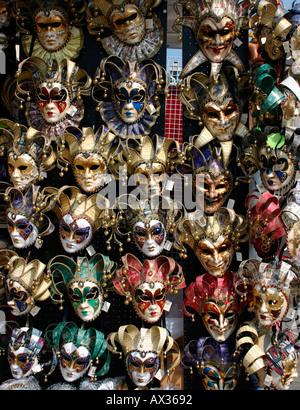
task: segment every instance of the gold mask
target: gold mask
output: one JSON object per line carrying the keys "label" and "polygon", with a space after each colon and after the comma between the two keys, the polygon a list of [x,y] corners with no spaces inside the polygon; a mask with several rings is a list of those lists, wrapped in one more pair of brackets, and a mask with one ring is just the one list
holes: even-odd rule
{"label": "gold mask", "polygon": [[62,13],[57,10],[52,10],[48,11],[42,11],[38,12],[35,18],[36,31],[39,41],[43,47],[47,50],[51,52],[56,51],[64,47],[68,39],[69,35],[69,30],[67,22],[65,17]]}
{"label": "gold mask", "polygon": [[97,190],[103,186],[105,182],[105,178],[107,174],[107,168],[104,159],[100,155],[95,153],[89,154],[84,154],[80,153],[74,158],[73,165],[73,170],[75,178],[79,186],[86,192],[93,192]]}
{"label": "gold mask", "polygon": [[135,5],[127,4],[126,3],[125,7],[115,9],[112,13],[110,20],[114,31],[117,36],[125,43],[132,45],[139,43],[142,40],[146,30],[145,20],[140,10]]}

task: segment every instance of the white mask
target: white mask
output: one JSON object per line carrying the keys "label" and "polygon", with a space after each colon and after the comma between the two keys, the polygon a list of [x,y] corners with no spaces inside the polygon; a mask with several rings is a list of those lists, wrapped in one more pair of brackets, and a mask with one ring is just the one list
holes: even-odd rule
{"label": "white mask", "polygon": [[24,248],[29,246],[33,244],[36,240],[38,236],[39,232],[36,226],[31,222],[25,216],[21,215],[16,215],[13,219],[12,212],[8,212],[7,218],[8,224],[8,231],[12,241],[14,247],[18,249]]}
{"label": "white mask", "polygon": [[38,360],[35,355],[34,358],[30,358],[32,355],[32,351],[25,347],[20,347],[16,350],[9,348],[8,356],[8,360],[12,376],[16,379],[20,379],[31,375],[33,367],[38,364]]}
{"label": "white mask", "polygon": [[65,214],[62,218],[60,222],[60,232],[59,232],[62,245],[65,251],[69,253],[75,253],[83,249],[88,245],[92,238],[93,234],[93,229],[89,221],[83,218],[79,218],[75,219],[69,214]]}
{"label": "white mask", "polygon": [[88,370],[90,366],[91,358],[89,351],[86,347],[82,346],[77,347],[73,342],[68,342],[62,346],[60,353],[60,360],[59,364],[61,373],[65,381],[72,382],[82,377]]}
{"label": "white mask", "polygon": [[130,377],[134,383],[137,387],[143,387],[147,385],[153,379],[159,368],[160,363],[159,359],[154,352],[147,352],[133,351],[128,353],[126,357],[126,365],[127,371]]}
{"label": "white mask", "polygon": [[164,247],[166,239],[166,231],[164,225],[160,221],[153,219],[149,223],[145,223],[141,221],[136,223],[133,229],[133,233],[134,239],[137,245],[144,254],[148,257],[154,257],[161,253]]}

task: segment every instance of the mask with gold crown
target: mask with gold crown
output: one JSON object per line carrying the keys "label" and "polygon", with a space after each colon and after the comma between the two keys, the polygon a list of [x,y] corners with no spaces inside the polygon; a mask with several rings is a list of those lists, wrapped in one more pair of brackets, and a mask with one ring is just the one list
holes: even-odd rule
{"label": "mask with gold crown", "polygon": [[212,215],[204,215],[202,211],[197,211],[193,214],[183,218],[178,225],[175,234],[177,238],[176,242],[181,244],[186,243],[194,252],[206,272],[215,277],[222,277],[230,266],[236,251],[240,249],[239,243],[243,243],[248,241],[248,225],[246,219],[243,215],[238,214],[232,209],[221,207]]}
{"label": "mask with gold crown", "polygon": [[96,231],[101,228],[106,226],[112,223],[111,211],[109,208],[109,201],[101,195],[96,193],[89,196],[82,194],[79,188],[74,186],[64,186],[57,191],[57,204],[59,209],[58,213],[59,225],[59,236],[64,250],[68,253],[73,254],[83,250],[90,244]]}
{"label": "mask with gold crown", "polygon": [[185,287],[185,280],[183,275],[181,266],[172,258],[164,256],[160,256],[155,259],[146,260],[142,263],[138,258],[131,254],[127,254],[121,258],[123,263],[121,268],[117,270],[115,277],[113,279],[113,283],[115,291],[126,298],[125,304],[132,302],[135,311],[140,318],[148,323],[155,323],[161,318],[166,302],[167,294],[172,293],[177,294],[179,290]]}
{"label": "mask with gold crown", "polygon": [[82,190],[87,193],[92,193],[97,191],[109,182],[110,178],[109,171],[111,167],[111,162],[114,161],[114,153],[119,149],[119,139],[109,131],[105,131],[103,125],[94,133],[91,127],[83,127],[82,130],[76,127],[67,127],[64,132],[63,136],[58,141],[58,166],[60,169],[60,176],[63,176],[64,171],[68,170],[69,165],[71,165],[75,179]]}
{"label": "mask with gold crown", "polygon": [[92,380],[96,380],[98,376],[102,376],[109,372],[111,356],[107,348],[107,344],[103,333],[95,328],[84,329],[77,327],[76,323],[68,322],[62,322],[57,325],[51,325],[46,329],[45,336],[48,343],[52,348],[56,354],[58,359],[60,372],[63,378],[66,382],[73,382],[80,379],[86,374],[90,375]]}
{"label": "mask with gold crown", "polygon": [[50,64],[37,57],[30,57],[20,62],[16,75],[16,89],[15,94],[18,101],[20,101],[20,108],[23,108],[23,102],[26,101],[26,117],[29,125],[38,130],[48,140],[56,140],[67,126],[78,126],[84,115],[84,107],[81,95],[89,95],[92,83],[91,79],[87,73],[70,60],[64,60],[59,63],[54,59]]}
{"label": "mask with gold crown", "polygon": [[17,28],[22,34],[24,52],[28,56],[38,57],[45,61],[56,60],[60,63],[64,59],[74,60],[79,54],[83,46],[83,30],[79,27],[85,24],[85,17],[86,1],[72,0],[67,2],[63,0],[32,0],[28,1],[18,0],[14,3],[13,14],[16,20]]}
{"label": "mask with gold crown", "polygon": [[119,152],[117,152],[113,159],[114,163],[110,169],[115,178],[121,180],[122,184],[125,184],[127,179],[133,179],[134,184],[141,188],[144,192],[148,192],[149,196],[161,193],[168,173],[174,169],[176,159],[180,153],[180,147],[178,142],[172,139],[162,137],[156,134],[152,137],[148,136],[143,137],[139,140],[134,138],[129,138],[121,142]]}
{"label": "mask with gold crown", "polygon": [[[248,20],[249,12],[254,2],[247,0],[242,1],[236,0],[204,0],[200,1],[194,0],[177,0],[174,5],[177,16],[173,28],[177,33],[181,33],[181,26],[188,27],[193,33],[200,49],[185,66],[181,74],[182,78],[197,67],[207,61],[211,62],[211,72],[210,77],[219,72],[223,62],[225,61],[238,68],[239,72],[245,69],[240,58],[234,50],[234,42],[242,29],[248,29]],[[182,6],[183,16],[179,10],[179,6]],[[183,38],[180,34],[180,40]]]}
{"label": "mask with gold crown", "polygon": [[101,42],[108,55],[117,55],[124,59],[140,62],[145,59],[150,58],[157,54],[163,42],[163,30],[160,22],[153,11],[156,7],[160,5],[161,0],[153,0],[145,1],[133,0],[129,2],[126,0],[93,0],[88,2],[87,15],[88,29],[90,34],[98,36],[95,38]]}
{"label": "mask with gold crown", "polygon": [[[112,353],[120,355],[121,358],[124,353],[126,369],[130,378],[136,387],[145,388],[155,377],[160,380],[164,374],[170,374],[180,362],[180,350],[178,344],[172,337],[168,335],[168,331],[164,328],[157,326],[153,326],[149,329],[145,328],[140,329],[133,325],[125,325],[120,327],[118,331],[110,334],[107,338],[108,348]],[[167,365],[162,371],[162,362],[167,359]]]}
{"label": "mask with gold crown", "polygon": [[36,302],[42,302],[49,298],[50,294],[49,289],[51,285],[51,280],[45,271],[46,265],[39,260],[35,259],[30,262],[18,256],[13,256],[9,262],[9,272],[6,279],[6,292],[7,304],[14,316],[21,316],[30,313],[35,306],[36,308]]}
{"label": "mask with gold crown", "polygon": [[63,255],[57,255],[48,262],[47,270],[52,279],[51,292],[51,299],[55,304],[59,304],[59,308],[63,310],[64,295],[67,295],[76,313],[81,320],[85,322],[90,322],[97,318],[101,312],[109,292],[112,288],[112,282],[116,269],[116,264],[107,256],[98,253],[93,255],[89,260],[87,257],[77,257],[76,261],[70,257]]}
{"label": "mask with gold crown", "polygon": [[96,72],[92,94],[93,100],[98,103],[96,110],[99,111],[102,119],[108,128],[114,133],[122,138],[135,137],[140,137],[149,134],[152,128],[160,114],[160,106],[159,95],[167,93],[168,82],[165,69],[152,60],[144,60],[140,63],[123,60],[117,56],[110,56],[102,60]]}
{"label": "mask with gold crown", "polygon": [[6,208],[6,213],[8,228],[8,232],[15,248],[20,249],[28,247],[34,244],[39,249],[42,245],[43,241],[41,237],[51,234],[54,230],[54,226],[51,221],[51,219],[45,214],[55,209],[55,194],[52,190],[48,191],[48,187],[42,189],[39,186],[31,185],[29,189],[25,190],[24,192],[14,187],[8,187],[5,192],[4,199],[7,203]]}
{"label": "mask with gold crown", "polygon": [[180,204],[172,199],[159,195],[155,195],[149,198],[144,198],[138,199],[138,197],[132,194],[125,194],[117,198],[116,203],[116,222],[111,236],[118,245],[121,253],[123,250],[123,245],[119,239],[123,236],[127,236],[127,241],[130,242],[132,238],[140,252],[149,258],[156,257],[165,250],[171,250],[172,244],[168,238],[168,234],[173,234],[175,229],[176,224],[180,219],[182,215]]}
{"label": "mask with gold crown", "polygon": [[11,182],[17,188],[21,190],[28,189],[31,184],[35,184],[39,181],[43,180],[49,171],[55,167],[56,157],[51,146],[44,136],[38,131],[31,127],[28,128],[23,125],[19,124],[7,119],[0,119],[0,122],[3,128],[0,129],[0,142],[3,156],[6,148],[8,154],[7,158],[8,170]]}

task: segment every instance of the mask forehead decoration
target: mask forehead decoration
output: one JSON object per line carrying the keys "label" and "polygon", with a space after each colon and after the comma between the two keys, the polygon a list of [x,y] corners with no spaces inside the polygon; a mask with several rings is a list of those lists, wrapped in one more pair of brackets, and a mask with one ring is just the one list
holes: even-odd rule
{"label": "mask forehead decoration", "polygon": [[[190,312],[191,308],[201,316],[207,329],[211,335],[216,341],[221,342],[225,341],[233,332],[237,324],[240,314],[245,307],[244,300],[246,297],[242,300],[237,293],[234,286],[235,280],[235,275],[232,271],[227,271],[222,278],[215,278],[209,274],[200,275],[196,279],[196,281],[191,283],[185,291],[185,298],[183,302],[182,310],[186,316],[191,317],[193,321],[195,314]],[[215,319],[217,314],[218,320]]]}
{"label": "mask forehead decoration", "polygon": [[[32,128],[33,127],[28,128],[7,119],[1,119],[0,122],[4,128],[1,128],[0,143],[1,143],[2,155],[4,155],[4,150],[6,149],[8,153],[8,169],[13,185],[22,190],[28,188],[30,184],[37,182],[39,180],[43,180],[45,173],[49,171],[55,167],[56,156],[51,146],[44,136],[42,136],[40,132]],[[22,169],[26,167],[24,171]]]}
{"label": "mask forehead decoration", "polygon": [[[146,260],[142,263],[133,254],[127,254],[121,258],[123,263],[121,268],[117,270],[116,275],[113,280],[114,288],[116,292],[125,297],[125,304],[127,305],[132,302],[134,309],[138,316],[150,323],[154,323],[158,321],[162,315],[168,292],[177,294],[179,290],[185,287],[185,281],[181,267],[174,259],[163,256],[161,256],[153,260]],[[153,314],[146,312],[150,309]],[[160,307],[156,311],[154,307]]]}
{"label": "mask forehead decoration", "polygon": [[58,166],[60,170],[60,177],[67,171],[70,164],[72,167],[73,173],[81,189],[86,192],[91,193],[103,187],[107,182],[108,172],[112,166],[111,164],[114,160],[114,154],[119,148],[119,139],[113,134],[102,126],[94,133],[90,127],[84,127],[81,129],[74,127],[67,127],[62,137],[58,142],[59,149],[58,158]]}
{"label": "mask forehead decoration", "polygon": [[156,55],[161,47],[163,40],[163,30],[160,22],[153,11],[156,7],[160,5],[161,0],[153,0],[145,2],[134,0],[129,3],[125,0],[93,0],[88,3],[87,15],[88,29],[90,34],[97,36],[97,41],[101,42],[108,55],[119,55],[122,59],[126,59],[138,62]]}
{"label": "mask forehead decoration", "polygon": [[18,0],[14,9],[14,15],[17,24],[17,28],[24,36],[23,48],[27,56],[38,57],[45,61],[56,60],[60,63],[64,59],[76,60],[83,46],[83,32],[80,27],[85,23],[85,3],[77,0],[66,3],[64,0],[51,0],[47,2],[40,0],[34,0],[29,2],[25,2]]}
{"label": "mask forehead decoration", "polygon": [[130,242],[132,236],[139,250],[146,256],[156,256],[164,250],[167,238],[167,234],[173,234],[176,224],[181,219],[182,215],[179,203],[161,195],[154,195],[149,198],[139,198],[132,194],[125,194],[117,198],[116,202],[117,222],[113,228],[111,236],[109,240],[113,238],[115,243],[119,245],[120,252],[124,251],[122,242],[118,239],[127,236],[127,241]]}
{"label": "mask forehead decoration", "polygon": [[292,25],[289,20],[290,18],[290,12],[286,9],[284,5],[271,2],[261,2],[256,4],[251,11],[250,23],[253,30],[253,34],[255,39],[258,44],[258,51],[262,56],[265,61],[273,64],[283,59],[284,55],[284,51],[283,44],[288,34],[292,27]]}
{"label": "mask forehead decoration", "polygon": [[[239,243],[247,242],[249,237],[248,232],[248,225],[246,219],[243,215],[238,214],[232,209],[221,207],[212,215],[204,215],[202,211],[197,211],[192,219],[186,216],[180,220],[176,229],[176,247],[183,249],[182,253],[188,254],[184,244],[187,244],[193,251],[207,272],[214,276],[222,276],[229,267],[236,250],[240,250]],[[220,258],[221,255],[223,260],[222,266],[219,269],[215,268],[221,264],[212,261],[212,259]],[[201,250],[203,245],[212,252],[204,252],[208,257],[208,264]],[[215,249],[218,253],[214,258],[212,258]],[[221,252],[225,252],[222,256]]]}
{"label": "mask forehead decoration", "polygon": [[278,202],[278,198],[267,191],[262,193],[255,189],[250,192],[246,198],[247,216],[249,227],[250,242],[254,247],[259,257],[263,259],[268,259],[276,254],[279,248],[280,239],[286,232],[284,224],[281,217],[282,213]]}
{"label": "mask forehead decoration", "polygon": [[122,138],[143,136],[149,134],[160,113],[160,107],[159,94],[167,94],[168,81],[164,68],[152,60],[145,60],[140,63],[123,60],[116,56],[111,56],[102,60],[96,72],[92,94],[93,100],[98,103],[96,110],[100,112],[101,118],[110,130]]}
{"label": "mask forehead decoration", "polygon": [[[112,211],[109,207],[109,200],[101,195],[96,193],[89,196],[82,194],[79,188],[74,186],[64,186],[57,191],[57,203],[59,217],[60,233],[60,238],[65,251],[69,253],[74,253],[87,247],[91,241],[95,232],[99,229],[105,226],[110,227],[113,222]],[[76,237],[80,234],[80,238]]]}
{"label": "mask forehead decoration", "polygon": [[[145,357],[148,352],[154,352],[159,360],[159,365],[157,369],[158,371],[161,366],[163,357],[167,357],[172,356],[168,365],[164,370],[165,374],[170,374],[180,362],[180,350],[178,344],[173,338],[169,336],[166,329],[158,326],[153,326],[149,329],[145,328],[138,329],[135,325],[125,325],[120,327],[118,331],[110,334],[107,338],[108,348],[112,353],[117,354],[121,357],[124,353],[125,358],[132,352],[140,352],[141,357]],[[154,373],[151,378],[155,377]]]}
{"label": "mask forehead decoration", "polygon": [[[14,315],[17,316],[28,313],[34,307],[36,302],[44,301],[49,298],[50,294],[51,279],[45,272],[45,264],[36,259],[29,262],[22,258],[14,255],[10,260],[9,265],[9,272],[6,279],[6,287],[7,303],[12,310]],[[18,291],[19,287],[24,290]]]}
{"label": "mask forehead decoration", "polygon": [[181,360],[181,366],[185,369],[189,370],[192,375],[195,368],[202,377],[202,382],[206,390],[234,390],[241,372],[241,366],[238,359],[234,356],[235,348],[235,339],[230,338],[223,343],[216,342],[212,337],[205,337],[198,340],[193,340],[186,345],[184,349],[184,354]]}
{"label": "mask forehead decoration", "polygon": [[[49,344],[54,350],[61,364],[64,359],[62,355],[63,347],[69,343],[73,343],[76,348],[80,350],[80,347],[84,347],[89,352],[89,362],[83,373],[87,373],[91,366],[96,368],[94,379],[96,380],[98,376],[103,376],[109,371],[111,358],[110,353],[107,349],[107,343],[105,340],[104,334],[94,328],[86,329],[78,328],[76,324],[71,322],[62,322],[57,325],[50,325],[47,329],[45,335],[46,335],[46,339]],[[73,358],[69,356],[68,364],[72,365],[75,358],[75,361],[78,357]]]}
{"label": "mask forehead decoration", "polygon": [[166,139],[156,134],[153,136],[144,136],[140,141],[134,138],[128,138],[120,143],[120,149],[114,157],[114,164],[111,171],[116,179],[120,179],[122,183],[126,183],[127,177],[134,177],[134,182],[141,185],[144,184],[148,185],[149,194],[160,194],[162,189],[162,184],[167,173],[173,170],[177,158],[180,154],[180,147],[177,141],[168,138]]}
{"label": "mask forehead decoration", "polygon": [[84,106],[82,100],[81,95],[89,95],[92,83],[88,74],[77,66],[71,60],[63,60],[60,64],[55,60],[48,64],[37,57],[29,57],[20,63],[16,74],[17,78],[16,90],[15,94],[18,101],[20,101],[20,108],[23,108],[23,103],[26,99],[26,115],[29,125],[39,131],[49,140],[57,140],[67,126],[78,126],[84,114]]}
{"label": "mask forehead decoration", "polygon": [[[299,294],[299,279],[296,272],[295,267],[285,261],[269,263],[261,262],[255,259],[250,259],[242,262],[236,275],[241,279],[237,281],[238,285],[242,282],[248,286],[248,293],[251,289],[253,300],[253,306],[259,322],[263,327],[270,327],[276,324],[280,324],[282,320],[288,312],[290,295],[295,295]],[[239,293],[242,297],[244,292],[239,290]]]}
{"label": "mask forehead decoration", "polygon": [[[188,27],[193,33],[200,48],[183,69],[181,76],[185,76],[200,65],[207,61],[211,61],[212,69],[211,76],[219,71],[222,65],[223,61],[229,62],[241,71],[243,70],[243,64],[238,56],[233,49],[233,43],[241,29],[248,29],[248,24],[247,19],[249,10],[253,3],[248,1],[228,1],[218,0],[208,1],[204,0],[200,2],[196,0],[179,0],[174,3],[174,8],[177,15],[173,28],[176,32],[180,34],[179,40],[182,40],[181,27]],[[182,6],[182,14],[185,10],[185,16],[181,15],[179,6]],[[206,38],[206,32],[211,32],[209,38]],[[209,30],[206,29],[208,24]]]}
{"label": "mask forehead decoration", "polygon": [[193,175],[193,194],[198,206],[206,214],[212,214],[225,204],[225,203],[234,189],[234,185],[238,185],[239,181],[243,181],[243,176],[237,176],[237,171],[236,160],[239,156],[240,150],[234,144],[230,154],[224,153],[221,147],[213,143],[207,144],[200,148],[197,147],[198,136],[190,138],[190,143],[183,143],[181,160],[176,165],[176,170],[181,176],[188,175]]}
{"label": "mask forehead decoration", "polygon": [[108,296],[109,291],[112,289],[112,279],[115,273],[116,268],[116,264],[107,257],[101,254],[95,254],[89,259],[85,257],[77,257],[76,261],[67,256],[61,255],[56,256],[48,262],[47,270],[52,279],[51,292],[51,298],[54,303],[59,305],[59,309],[63,310],[63,297],[67,294],[78,316],[84,321],[92,321],[100,314],[105,300]]}
{"label": "mask forehead decoration", "polygon": [[[233,139],[237,136],[243,138],[249,129],[240,121],[243,108],[250,96],[248,84],[249,74],[240,74],[233,68],[229,66],[224,73],[218,75],[214,81],[203,73],[197,72],[183,79],[180,91],[179,98],[183,104],[184,110],[184,116],[192,120],[197,120],[202,129],[197,139],[197,146],[200,148],[213,140],[217,140],[221,145],[225,154],[229,156],[232,146]],[[239,81],[236,80],[239,76]]]}
{"label": "mask forehead decoration", "polygon": [[8,229],[12,239],[12,232],[19,229],[16,224],[20,216],[25,220],[23,221],[27,226],[32,225],[38,230],[36,245],[39,249],[41,247],[43,242],[41,237],[51,234],[54,230],[54,226],[49,217],[45,214],[55,209],[55,194],[51,187],[47,187],[42,190],[40,186],[31,185],[31,187],[23,192],[15,187],[8,187],[5,192],[4,199],[7,203],[6,208],[6,213],[8,221]]}
{"label": "mask forehead decoration", "polygon": [[295,183],[295,179],[297,168],[297,159],[299,155],[299,144],[300,138],[295,132],[290,136],[283,136],[280,132],[277,127],[272,127],[266,126],[262,131],[258,129],[251,131],[244,141],[244,153],[241,159],[242,166],[251,177],[258,169],[260,172],[260,177],[263,187],[271,193],[279,198],[283,195],[289,192]]}

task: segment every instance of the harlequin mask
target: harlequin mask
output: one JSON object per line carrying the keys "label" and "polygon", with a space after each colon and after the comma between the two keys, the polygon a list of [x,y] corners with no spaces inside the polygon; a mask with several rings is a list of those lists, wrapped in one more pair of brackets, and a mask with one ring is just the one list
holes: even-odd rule
{"label": "harlequin mask", "polygon": [[108,349],[114,353],[122,355],[118,350],[120,346],[125,356],[125,362],[127,371],[130,377],[137,387],[146,387],[156,375],[161,366],[162,360],[162,354],[166,355],[173,350],[173,355],[172,362],[168,363],[167,374],[176,367],[180,360],[179,347],[173,338],[168,335],[166,329],[157,326],[153,326],[149,329],[145,328],[138,329],[133,325],[124,325],[119,328],[118,332],[112,333],[107,337]]}
{"label": "harlequin mask", "polygon": [[53,233],[54,227],[46,213],[52,210],[55,204],[51,193],[47,193],[47,187],[42,190],[37,186],[32,185],[29,189],[23,193],[15,187],[8,187],[3,198],[8,202],[6,211],[8,226],[8,231],[15,248],[24,248],[32,245],[36,241],[37,246],[41,247],[42,243],[41,237]]}
{"label": "harlequin mask", "polygon": [[234,339],[230,338],[223,343],[217,342],[214,339],[209,337],[204,338],[200,338],[198,341],[194,340],[188,343],[184,350],[184,354],[181,360],[182,367],[185,369],[190,369],[190,373],[193,373],[193,368],[194,366],[202,377],[202,382],[206,390],[234,390],[237,384],[241,369],[237,359],[234,357],[235,343]]}
{"label": "harlequin mask", "polygon": [[59,304],[62,310],[63,294],[67,293],[70,301],[76,313],[82,321],[87,322],[94,320],[100,314],[109,291],[111,287],[111,281],[116,268],[115,263],[111,261],[108,257],[100,254],[96,254],[89,260],[86,258],[77,258],[77,263],[69,257],[62,255],[58,255],[49,261],[47,268],[52,277],[51,298],[55,304]]}
{"label": "harlequin mask", "polygon": [[45,82],[41,84],[41,85],[37,93],[37,99],[38,105],[42,115],[47,122],[51,124],[63,120],[66,116],[71,105],[70,98],[68,91],[61,83],[55,82]]}
{"label": "harlequin mask", "polygon": [[260,325],[264,327],[270,327],[280,323],[287,313],[289,306],[289,298],[291,294],[294,295],[299,293],[299,282],[290,264],[282,261],[278,264],[267,264],[254,259],[250,259],[242,262],[238,271],[238,275],[245,279],[253,289],[253,307]]}
{"label": "harlequin mask", "polygon": [[40,11],[36,14],[35,19],[36,30],[37,36],[40,42],[45,49],[49,51],[56,51],[62,48],[66,43],[68,39],[69,35],[69,29],[68,24],[66,18],[60,11],[56,10],[50,10],[48,11]]}
{"label": "harlequin mask", "polygon": [[[79,188],[72,186],[64,186],[59,191],[57,197],[60,210],[59,225],[59,234],[62,246],[67,253],[76,253],[86,248],[91,241],[95,232],[103,225],[105,216],[107,214],[108,200],[100,195],[94,194],[88,197],[80,192]],[[102,198],[103,202],[100,203]]]}
{"label": "harlequin mask", "polygon": [[234,288],[234,273],[228,270],[222,278],[215,278],[209,274],[205,274],[197,277],[195,281],[185,291],[186,298],[183,303],[183,312],[188,316],[195,316],[187,311],[187,307],[191,307],[200,315],[207,330],[214,339],[218,342],[224,342],[233,332],[238,322],[241,310],[240,302],[237,294]]}
{"label": "harlequin mask", "polygon": [[48,276],[44,273],[45,265],[36,259],[28,263],[22,258],[17,256],[13,256],[10,261],[9,265],[10,267],[8,275],[6,279],[6,291],[7,303],[11,310],[14,316],[24,315],[30,312],[35,305],[36,301],[45,301],[50,295],[48,288],[50,287],[51,282]]}
{"label": "harlequin mask", "polygon": [[42,332],[34,328],[23,327],[14,330],[11,336],[8,348],[8,361],[12,375],[16,379],[21,379],[25,377],[28,377],[32,374],[33,368],[39,364],[39,359],[38,361],[39,354],[43,347],[45,342],[41,335]]}
{"label": "harlequin mask", "polygon": [[185,286],[185,283],[181,267],[171,258],[161,256],[153,260],[145,260],[142,264],[133,254],[128,254],[122,257],[123,266],[117,272],[113,282],[116,292],[126,297],[125,304],[132,302],[134,309],[138,316],[149,323],[156,323],[162,316],[168,292],[176,293]]}
{"label": "harlequin mask", "polygon": [[114,86],[114,92],[115,104],[118,114],[123,121],[130,124],[135,122],[143,115],[145,107],[147,95],[146,91],[147,93],[146,86],[134,81],[128,81],[126,82],[122,82]]}
{"label": "harlequin mask", "polygon": [[115,34],[119,37],[122,42],[133,45],[141,41],[145,33],[146,28],[146,24],[143,16],[141,12],[136,5],[132,4],[127,4],[122,8],[116,8],[111,14],[110,18]]}
{"label": "harlequin mask", "polygon": [[222,277],[230,266],[236,250],[239,248],[238,242],[246,242],[248,238],[247,220],[241,215],[236,214],[232,209],[221,207],[212,215],[206,216],[199,211],[194,220],[187,218],[183,219],[177,228],[178,232],[178,240],[187,244],[193,249],[195,254],[206,271],[208,273],[215,277]]}
{"label": "harlequin mask", "polygon": [[75,323],[67,322],[62,322],[52,329],[52,326],[46,330],[46,337],[49,344],[55,351],[59,359],[59,365],[61,373],[65,381],[72,382],[81,378],[88,372],[91,366],[95,366],[97,371],[95,377],[108,373],[110,362],[110,355],[106,348],[107,346],[103,333],[93,328],[87,330],[78,328]]}

